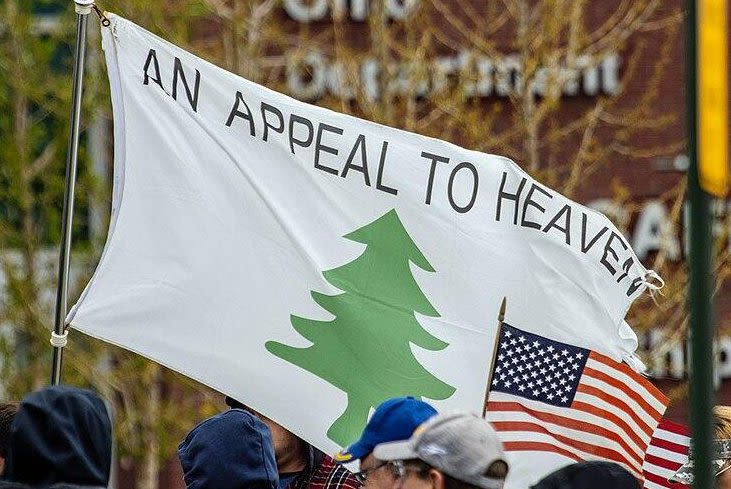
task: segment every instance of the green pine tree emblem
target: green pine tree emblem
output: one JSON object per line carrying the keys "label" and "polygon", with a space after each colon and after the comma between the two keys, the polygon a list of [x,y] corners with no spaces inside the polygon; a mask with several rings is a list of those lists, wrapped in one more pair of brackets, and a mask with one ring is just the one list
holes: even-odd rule
{"label": "green pine tree emblem", "polygon": [[343,237],[367,245],[363,254],[350,263],[324,272],[324,278],[344,292],[333,296],[311,291],[314,301],[336,317],[330,321],[313,320],[291,315],[291,323],[295,330],[314,344],[305,348],[298,348],[272,341],[266,342],[267,351],[312,373],[345,392],[348,398],[347,409],[328,429],[327,436],[343,447],[357,438],[365,425],[371,408],[392,397],[408,395],[439,400],[451,397],[455,389],[428,372],[413,355],[410,344],[435,352],[449,345],[428,333],[417,321],[415,312],[432,317],[440,316],[422,292],[411,273],[409,262],[430,273],[435,271],[408,234],[394,209],[372,222]]}

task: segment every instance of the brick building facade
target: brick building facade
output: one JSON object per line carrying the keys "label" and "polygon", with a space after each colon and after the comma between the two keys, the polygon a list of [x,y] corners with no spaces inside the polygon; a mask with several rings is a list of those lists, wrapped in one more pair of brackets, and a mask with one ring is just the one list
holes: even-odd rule
{"label": "brick building facade", "polygon": [[[574,60],[558,60],[570,73],[561,84],[558,107],[536,130],[544,143],[532,153],[520,136],[509,136],[521,106],[512,100],[524,87],[526,68],[515,12],[500,24],[506,5],[478,0],[420,2],[429,6],[416,18],[420,0],[384,0],[385,12],[376,13],[369,0],[281,0],[268,14],[266,22],[277,25],[282,38],[259,50],[259,69],[252,78],[297,98],[369,118],[368,104],[377,104],[389,92],[398,107],[409,105],[403,100],[412,98],[422,116],[445,100],[454,100],[454,90],[462,90],[461,107],[468,107],[491,121],[490,130],[507,135],[505,142],[476,147],[475,140],[458,131],[444,131],[436,124],[414,129],[484,151],[506,154],[550,186],[559,189],[574,176],[570,164],[584,150],[586,174],[580,172],[570,197],[612,216],[649,269],[660,252],[666,257],[671,274],[682,267],[686,249],[682,211],[677,223],[670,217],[688,161],[683,152],[684,111],[684,40],[680,0],[645,2],[618,17],[623,1],[595,1],[581,11],[580,23],[587,41]],[[686,361],[684,344],[667,342],[682,321],[643,324],[639,349],[651,366],[656,384],[674,398],[667,417],[686,423],[688,407],[683,387]],[[731,287],[723,286],[717,297],[717,323],[719,327],[719,402],[731,404],[731,312]],[[418,67],[409,66],[409,53],[400,55],[399,46],[407,43],[409,22],[422,22],[436,30]],[[199,54],[213,53],[224,64],[226,22],[202,22],[195,45]],[[167,463],[161,475],[161,488],[184,488],[176,460]],[[392,31],[392,43],[384,56],[372,40],[379,24]],[[536,104],[549,97],[550,81],[541,83],[537,70],[531,71]],[[731,227],[726,202],[717,202],[717,229],[721,234]],[[590,116],[596,110],[595,125],[552,139],[553,135]],[[135,468],[122,465],[119,470],[119,487],[131,487]],[[652,305],[645,300],[629,317],[633,326]],[[471,39],[483,24],[495,24],[488,38]],[[557,32],[558,44],[572,42],[568,31]],[[589,129],[593,140],[588,150],[582,145]],[[610,45],[602,46],[602,38],[617,37]],[[659,355],[655,348],[659,343],[666,347]],[[626,29],[625,37],[611,29]],[[239,65],[238,72],[253,74]],[[592,157],[602,162],[592,167]],[[571,12],[552,12],[557,17]]]}

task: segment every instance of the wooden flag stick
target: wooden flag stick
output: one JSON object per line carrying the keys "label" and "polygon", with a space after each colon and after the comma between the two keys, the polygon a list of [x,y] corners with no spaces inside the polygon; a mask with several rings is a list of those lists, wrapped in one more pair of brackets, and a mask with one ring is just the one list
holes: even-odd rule
{"label": "wooden flag stick", "polygon": [[488,382],[487,382],[483,407],[482,417],[485,418],[490,390],[493,379],[496,360],[499,348],[500,336],[501,331],[505,315],[506,307],[506,297],[504,297],[499,310],[498,319],[498,326],[496,332],[492,357],[489,368]]}

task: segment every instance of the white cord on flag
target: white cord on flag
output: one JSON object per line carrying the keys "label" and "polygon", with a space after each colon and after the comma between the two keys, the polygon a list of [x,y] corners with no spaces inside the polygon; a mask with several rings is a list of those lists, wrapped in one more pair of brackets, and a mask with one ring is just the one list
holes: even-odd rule
{"label": "white cord on flag", "polygon": [[[648,288],[649,289],[654,291],[658,291],[664,287],[665,283],[663,279],[653,270],[649,270],[644,277],[644,281]],[[655,281],[656,283],[651,282]]]}
{"label": "white cord on flag", "polygon": [[67,345],[68,329],[61,335],[59,335],[53,331],[51,333],[51,337],[50,342],[53,347],[63,348]]}
{"label": "white cord on flag", "polygon": [[77,14],[86,15],[91,13],[92,7],[94,0],[74,0],[75,4],[75,11]]}
{"label": "white cord on flag", "polygon": [[647,287],[649,293],[653,301],[656,305],[658,304],[655,295],[657,293],[662,296],[664,295],[661,290],[665,285],[664,280],[653,270],[649,270],[644,277],[644,283]]}

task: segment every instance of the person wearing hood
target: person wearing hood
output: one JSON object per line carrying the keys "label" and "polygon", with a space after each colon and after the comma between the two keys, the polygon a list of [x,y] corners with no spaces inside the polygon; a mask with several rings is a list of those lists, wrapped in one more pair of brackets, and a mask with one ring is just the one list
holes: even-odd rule
{"label": "person wearing hood", "polygon": [[279,478],[279,489],[358,489],[360,485],[355,476],[345,468],[339,465],[331,458],[276,422],[231,397],[226,396],[226,403],[230,408],[241,409],[250,413],[270,428]]}
{"label": "person wearing hood", "polygon": [[112,431],[111,422],[104,402],[93,391],[65,386],[53,386],[36,391],[26,396],[22,401],[11,427],[4,477],[0,482],[0,489],[23,489],[32,488],[55,489],[90,489],[107,488],[109,481],[112,450]]}
{"label": "person wearing hood", "polygon": [[239,409],[231,409],[203,421],[192,430],[178,448],[178,454],[184,474],[184,480],[188,489],[277,489],[279,481],[271,433],[266,425],[249,412]]}
{"label": "person wearing hood", "polygon": [[18,403],[14,402],[2,402],[0,405],[0,477],[4,472],[5,460],[7,456],[9,442],[10,428],[18,409]]}

